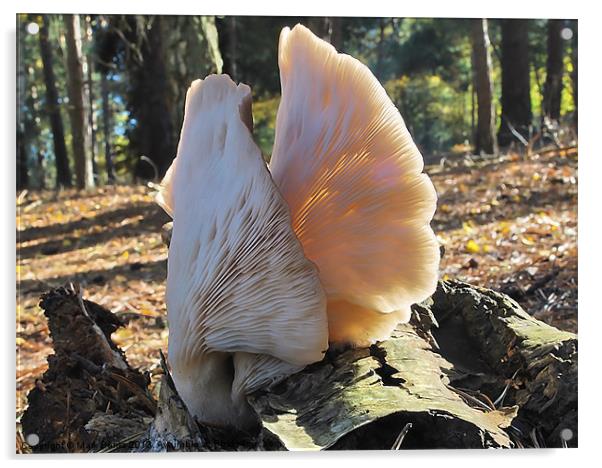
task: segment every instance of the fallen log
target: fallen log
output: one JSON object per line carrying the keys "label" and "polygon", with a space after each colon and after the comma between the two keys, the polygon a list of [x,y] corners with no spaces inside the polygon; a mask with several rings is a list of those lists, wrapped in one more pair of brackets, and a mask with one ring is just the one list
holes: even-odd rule
{"label": "fallen log", "polygon": [[577,446],[577,337],[533,319],[509,296],[456,281],[442,281],[432,298],[414,307],[410,323],[399,326],[389,340],[363,349],[330,350],[322,361],[248,398],[264,426],[257,435],[197,424],[178,395],[166,366],[156,401],[149,390],[149,377],[129,366],[124,355],[109,337],[120,324],[115,315],[68,289],[54,290],[43,296],[41,305],[48,320],[56,354],[49,356],[49,368],[28,396],[29,406],[22,419],[23,434],[34,452],[71,451],[268,450],[465,448]]}

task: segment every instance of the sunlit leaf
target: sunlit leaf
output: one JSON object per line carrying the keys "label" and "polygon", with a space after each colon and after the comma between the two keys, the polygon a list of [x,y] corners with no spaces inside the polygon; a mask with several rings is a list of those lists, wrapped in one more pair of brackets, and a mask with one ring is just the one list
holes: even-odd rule
{"label": "sunlit leaf", "polygon": [[467,252],[472,253],[476,253],[480,252],[481,249],[478,243],[471,239],[467,242],[465,247]]}

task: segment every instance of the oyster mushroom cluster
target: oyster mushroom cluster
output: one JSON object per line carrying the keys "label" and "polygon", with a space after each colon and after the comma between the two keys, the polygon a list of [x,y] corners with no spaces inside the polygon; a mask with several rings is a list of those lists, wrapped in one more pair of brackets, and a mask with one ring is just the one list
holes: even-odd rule
{"label": "oyster mushroom cluster", "polygon": [[329,44],[313,35],[307,28],[299,25],[282,30],[278,49],[282,94],[276,122],[275,144],[268,169],[252,136],[251,91],[247,85],[234,83],[227,75],[215,75],[193,82],[187,94],[184,120],[177,155],[165,176],[157,201],[173,219],[173,232],[168,254],[167,301],[169,329],[168,357],[176,387],[191,412],[203,423],[250,428],[258,421],[245,396],[321,360],[330,343],[365,346],[387,338],[396,325],[409,319],[411,305],[430,296],[435,291],[440,251],[430,224],[436,205],[436,192],[428,176],[423,173],[423,160],[394,104],[369,69],[353,57],[339,53]]}

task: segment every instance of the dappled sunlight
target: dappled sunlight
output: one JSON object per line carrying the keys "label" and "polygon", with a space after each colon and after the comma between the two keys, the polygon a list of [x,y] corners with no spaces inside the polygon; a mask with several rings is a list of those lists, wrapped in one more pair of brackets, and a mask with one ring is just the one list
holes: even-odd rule
{"label": "dappled sunlight", "polygon": [[17,344],[19,348],[17,367],[17,412],[24,410],[26,393],[47,367],[46,356],[52,351],[47,322],[38,304],[40,295],[52,288],[76,281],[81,285],[85,297],[111,310],[127,323],[126,327],[115,332],[114,339],[126,352],[126,356],[132,365],[146,370],[157,363],[160,348],[165,350],[167,341],[166,312],[164,300],[167,250],[161,239],[160,228],[167,218],[161,209],[153,202],[152,193],[146,186],[126,187],[115,186],[77,194],[73,191],[32,193],[23,196],[18,207],[17,256]]}
{"label": "dappled sunlight", "polygon": [[507,293],[537,318],[565,330],[577,332],[577,154],[561,156],[556,153],[549,153],[541,156],[533,155],[526,161],[507,155],[497,163],[480,166],[470,164],[454,170],[453,176],[436,166],[427,167],[439,195],[439,203],[432,225],[446,252],[442,258],[440,273],[443,278],[454,278]]}

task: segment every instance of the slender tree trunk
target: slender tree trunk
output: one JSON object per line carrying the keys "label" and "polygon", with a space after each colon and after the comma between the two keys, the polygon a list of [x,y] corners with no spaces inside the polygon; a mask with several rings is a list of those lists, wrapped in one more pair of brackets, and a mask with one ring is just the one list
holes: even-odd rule
{"label": "slender tree trunk", "polygon": [[24,33],[24,24],[18,20],[17,36],[18,34],[17,49],[17,68],[18,72],[17,79],[17,156],[16,166],[17,172],[16,186],[18,190],[26,189],[29,185],[29,175],[28,169],[29,150],[28,152],[29,142],[26,137],[27,120],[30,120],[26,111],[27,101],[26,103],[27,73],[24,57],[25,50]]}
{"label": "slender tree trunk", "polygon": [[476,107],[475,105],[476,101],[475,94],[476,94],[474,82],[473,83],[471,89],[471,135],[475,135],[475,111]]}
{"label": "slender tree trunk", "polygon": [[563,76],[563,64],[564,46],[561,32],[565,21],[556,19],[549,19],[548,24],[546,78],[544,88],[543,110],[544,114],[552,120],[558,121],[560,117],[561,96],[563,84],[562,80]]}
{"label": "slender tree trunk", "polygon": [[490,43],[488,33],[488,25],[486,19],[475,19],[471,21],[472,44],[473,80],[476,88],[478,107],[478,113],[476,137],[475,145],[477,154],[483,152],[490,154],[497,154],[498,150],[495,135],[495,111],[493,97],[492,62],[490,51]]}
{"label": "slender tree trunk", "polygon": [[309,29],[316,35],[329,42],[339,51],[341,50],[343,44],[342,29],[342,17],[313,17],[309,19],[308,24]]}
{"label": "slender tree trunk", "polygon": [[385,19],[381,18],[379,21],[379,39],[377,45],[377,60],[375,73],[377,77],[381,80],[383,79],[384,55],[385,31]]}
{"label": "slender tree trunk", "polygon": [[219,33],[217,28],[216,19],[214,16],[202,16],[200,19],[201,28],[203,36],[207,43],[207,48],[208,54],[211,60],[211,70],[218,74],[222,73],[223,65],[223,60],[219,45]]}
{"label": "slender tree trunk", "polygon": [[342,21],[342,17],[328,17],[330,27],[329,30],[329,42],[340,52],[343,46]]}
{"label": "slender tree trunk", "polygon": [[56,186],[71,187],[71,176],[65,142],[63,124],[60,112],[54,72],[54,63],[52,51],[48,38],[48,19],[47,15],[42,15],[42,23],[40,27],[39,34],[40,51],[43,65],[44,79],[46,90],[46,97],[47,113],[49,117],[52,131],[57,177]]}
{"label": "slender tree trunk", "polygon": [[502,116],[498,139],[500,146],[506,146],[517,137],[513,135],[512,128],[521,135],[524,139],[528,139],[532,116],[530,93],[530,71],[528,37],[529,20],[521,19],[505,19],[501,21],[502,43],[501,49],[502,87],[502,96],[501,100],[502,110]]}
{"label": "slender tree trunk", "polygon": [[231,16],[227,18],[228,42],[229,68],[230,75],[233,81],[239,81],[238,73],[237,60],[238,62],[237,53],[237,20],[236,16]]}
{"label": "slender tree trunk", "polygon": [[103,126],[106,170],[109,184],[113,184],[115,181],[115,177],[111,149],[111,136],[112,132],[111,127],[111,115],[107,74],[108,73],[101,70],[101,86],[102,104]]}
{"label": "slender tree trunk", "polygon": [[[36,83],[34,64],[27,66],[21,62],[24,67],[24,84],[18,86],[24,86],[23,90],[18,90],[25,93],[23,105],[19,119],[22,124],[22,135],[24,147],[22,157],[28,158],[21,163],[27,170],[26,174],[19,174],[19,166],[17,166],[18,171],[17,186],[32,187],[42,189],[45,187],[45,172],[43,166],[43,155],[40,148],[40,132],[36,120],[40,114],[39,105],[40,100]],[[25,175],[27,179],[19,179]]]}
{"label": "slender tree trunk", "polygon": [[81,45],[81,35],[79,15],[63,15],[66,33],[68,84],[69,98],[70,102],[69,109],[72,131],[72,144],[75,163],[77,189],[83,189],[93,187],[92,164],[86,148],[89,148],[90,134],[90,129],[87,123],[84,96],[85,92],[84,86]]}
{"label": "slender tree trunk", "polygon": [[329,32],[328,18],[326,17],[311,17],[308,21],[308,28],[317,36],[325,40],[330,41]]}
{"label": "slender tree trunk", "polygon": [[572,65],[573,69],[571,73],[571,79],[573,87],[573,97],[575,110],[574,113],[574,119],[575,131],[578,131],[578,20],[572,21],[573,35],[573,41],[572,46],[571,57]]}
{"label": "slender tree trunk", "polygon": [[[94,88],[93,84],[94,60],[92,53],[88,53],[85,57],[84,66],[86,70],[86,86],[87,108],[88,124],[90,131],[90,155],[93,177],[94,181],[98,176],[98,172],[96,156],[97,151],[96,150],[96,117],[94,109]],[[89,46],[93,43],[93,34],[90,16],[86,16],[85,25],[86,37],[86,41]]]}
{"label": "slender tree trunk", "polygon": [[32,144],[28,148],[35,148],[35,156],[32,151],[34,163],[29,176],[33,176],[33,184],[30,177],[30,185],[40,189],[45,189],[45,180],[46,174],[44,154],[41,147],[40,134],[40,129],[37,123],[43,113],[40,110],[40,99],[36,76],[36,66],[33,64],[27,68],[28,84],[26,104],[30,114],[30,118],[26,120],[25,137],[26,140]]}
{"label": "slender tree trunk", "polygon": [[24,130],[20,126],[17,130],[17,139],[16,137],[17,145],[17,173],[16,186],[17,190],[23,190],[29,186],[28,167],[28,153]]}

